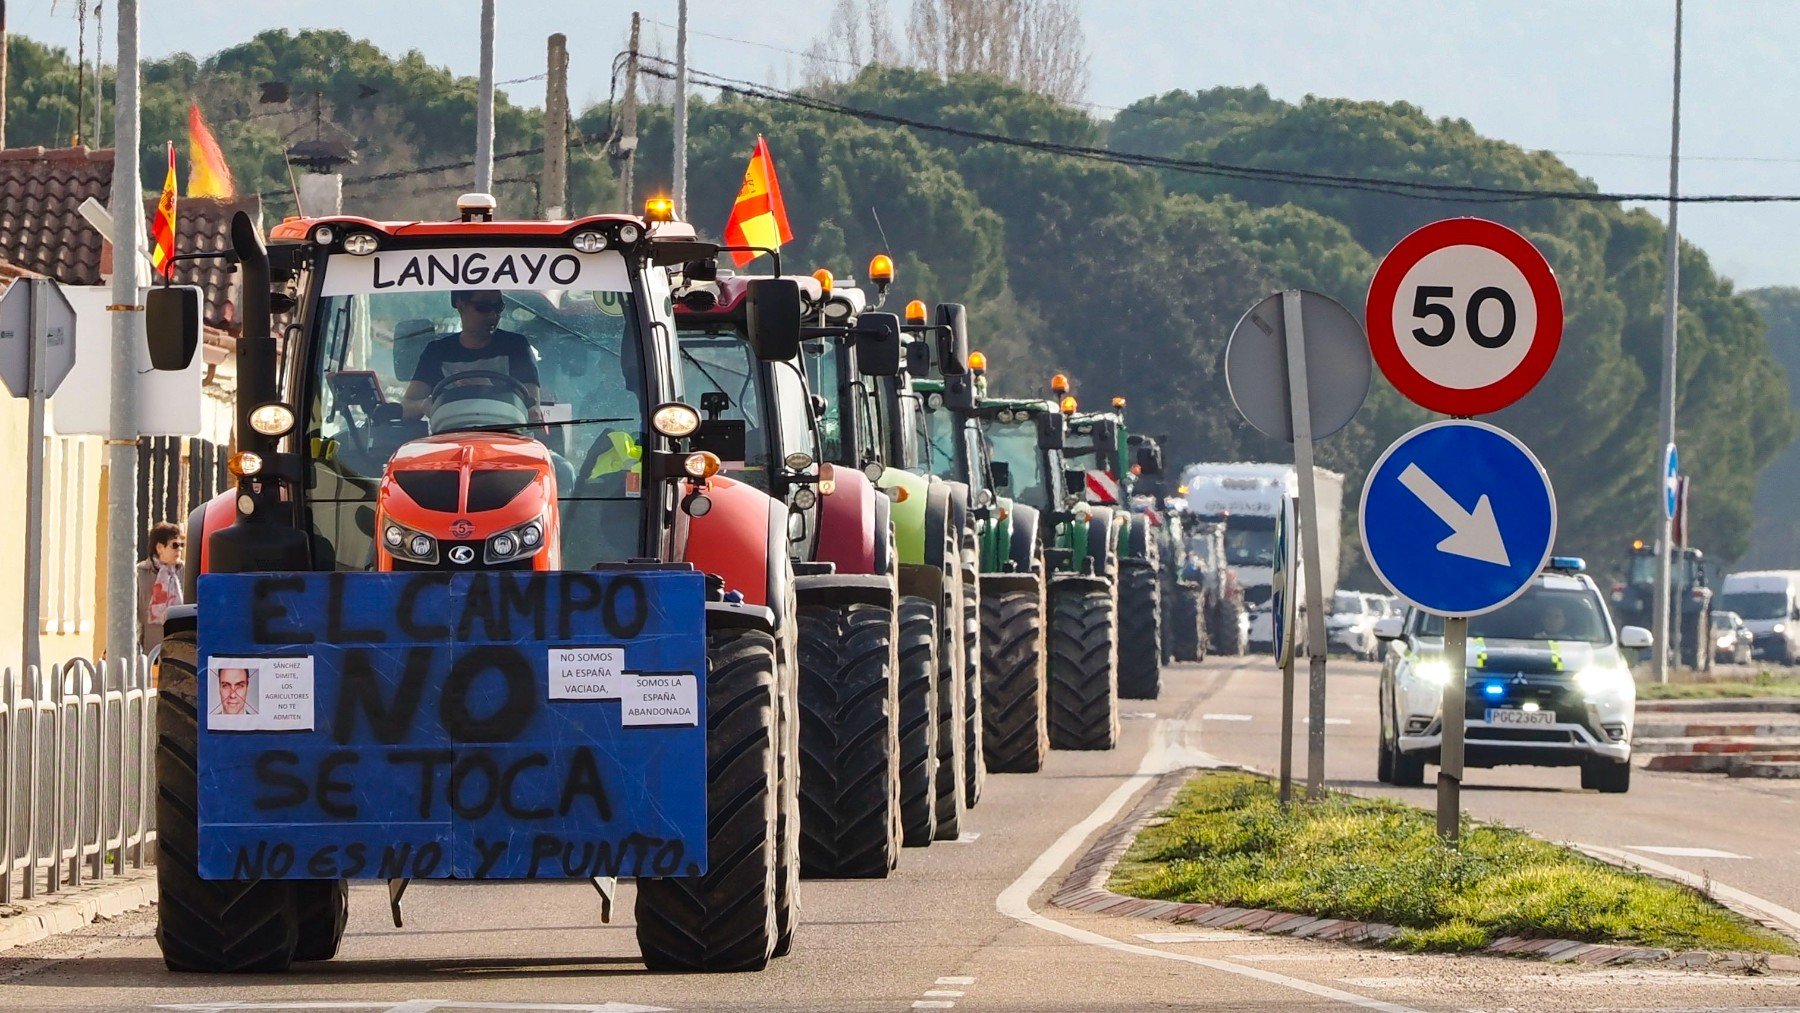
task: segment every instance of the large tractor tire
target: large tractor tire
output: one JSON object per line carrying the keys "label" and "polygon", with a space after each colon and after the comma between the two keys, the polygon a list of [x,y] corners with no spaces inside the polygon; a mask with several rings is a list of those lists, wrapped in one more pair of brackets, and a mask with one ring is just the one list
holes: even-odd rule
{"label": "large tractor tire", "polygon": [[298,933],[294,961],[318,961],[332,959],[338,953],[347,924],[348,912],[348,882],[344,880],[301,880],[291,882]]}
{"label": "large tractor tire", "polygon": [[985,781],[983,712],[984,662],[982,648],[979,579],[973,572],[965,571],[963,614],[964,645],[967,662],[965,673],[964,743],[964,792],[967,806],[972,808],[978,804]]}
{"label": "large tractor tire", "polygon": [[707,723],[708,759],[708,872],[701,876],[638,879],[635,909],[638,942],[646,965],[653,971],[751,971],[766,968],[778,941],[777,882],[782,844],[778,816],[781,790],[780,676],[774,639],[766,632],[728,629],[708,634]]}
{"label": "large tractor tire", "polygon": [[1166,621],[1163,633],[1164,654],[1167,659],[1180,662],[1204,662],[1207,652],[1207,632],[1205,628],[1203,592],[1199,587],[1178,584],[1167,590],[1164,603]]}
{"label": "large tractor tire", "polygon": [[1234,606],[1222,606],[1219,610],[1219,621],[1215,634],[1215,648],[1220,655],[1236,656],[1246,654],[1248,647],[1246,636],[1241,621],[1242,614],[1239,608]]}
{"label": "large tractor tire", "polygon": [[938,680],[936,609],[930,601],[908,596],[901,601],[896,674],[899,686],[899,726],[902,841],[905,847],[926,847],[934,840],[936,826],[935,805],[938,762],[937,684]]}
{"label": "large tractor tire", "polygon": [[1115,748],[1119,732],[1117,665],[1116,599],[1111,592],[1084,584],[1072,583],[1051,587],[1052,616],[1047,676],[1048,701],[1047,716],[1051,748],[1073,750],[1102,750]]}
{"label": "large tractor tire", "polygon": [[959,569],[949,576],[939,616],[938,749],[935,840],[954,840],[960,836],[962,819],[967,807],[964,785],[965,744],[964,725],[965,721],[967,650],[962,617],[964,591]]}
{"label": "large tractor tire", "polygon": [[1131,561],[1120,567],[1118,592],[1119,600],[1118,692],[1120,697],[1134,699],[1154,699],[1160,694],[1160,672],[1162,660],[1161,588],[1158,574],[1151,566]]}
{"label": "large tractor tire", "polygon": [[206,880],[199,876],[197,747],[198,727],[197,645],[193,629],[174,631],[163,640],[157,710],[156,787],[158,910],[157,939],[169,970],[220,973],[285,971],[295,958],[300,934],[291,883],[275,880]]}
{"label": "large tractor tire", "polygon": [[786,639],[778,653],[778,770],[779,784],[777,817],[776,922],[777,933],[773,957],[783,957],[790,952],[797,928],[801,871],[800,729],[798,617],[791,604],[786,619]]}
{"label": "large tractor tire", "polygon": [[893,715],[890,710],[896,650],[893,613],[881,606],[855,604],[839,608],[809,607],[799,610],[801,790],[801,859],[803,876],[833,878],[883,878],[893,866],[895,848],[892,780],[896,768]]}
{"label": "large tractor tire", "polygon": [[994,772],[1031,773],[1040,770],[1049,749],[1045,699],[1044,616],[1042,585],[1028,591],[1016,590],[1001,594],[983,594],[980,606],[982,620],[984,756],[988,771]]}

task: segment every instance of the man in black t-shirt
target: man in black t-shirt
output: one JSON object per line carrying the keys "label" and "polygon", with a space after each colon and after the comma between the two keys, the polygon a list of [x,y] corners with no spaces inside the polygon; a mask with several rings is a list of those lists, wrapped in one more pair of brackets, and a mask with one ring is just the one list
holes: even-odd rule
{"label": "man in black t-shirt", "polygon": [[431,392],[444,378],[462,372],[478,370],[505,373],[524,385],[531,399],[528,408],[533,420],[538,420],[539,376],[532,346],[522,334],[497,328],[505,302],[499,290],[455,290],[451,296],[452,305],[462,318],[462,332],[434,339],[423,349],[402,400],[406,419],[423,418],[429,410]]}

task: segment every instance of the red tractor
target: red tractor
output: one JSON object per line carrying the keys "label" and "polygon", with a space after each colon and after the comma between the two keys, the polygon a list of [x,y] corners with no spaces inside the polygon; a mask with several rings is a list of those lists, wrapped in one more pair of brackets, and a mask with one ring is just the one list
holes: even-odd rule
{"label": "red tractor", "polygon": [[[158,722],[159,942],[170,969],[207,972],[270,971],[335,955],[345,927],[348,879],[385,879],[396,925],[410,879],[569,879],[598,887],[606,919],[618,878],[635,879],[637,939],[654,970],[757,970],[790,948],[797,923],[800,627],[791,545],[804,520],[768,487],[721,474],[719,456],[695,445],[705,425],[684,380],[670,299],[673,268],[718,254],[654,200],[644,216],[613,214],[552,221],[496,221],[491,196],[469,194],[454,221],[384,222],[349,216],[283,221],[265,242],[245,214],[234,220],[230,253],[243,284],[232,488],[188,519],[198,559],[164,649]],[[749,280],[739,295],[748,340],[771,362],[799,353],[802,304],[792,279]],[[148,326],[154,362],[182,364],[195,348],[198,289],[153,291]],[[249,705],[214,690],[213,679],[249,671]]]}
{"label": "red tractor", "polygon": [[[898,566],[888,499],[862,471],[831,463],[822,448],[821,413],[799,354],[772,358],[752,340],[748,293],[766,280],[721,273],[713,261],[689,263],[674,297],[682,368],[688,397],[705,415],[694,439],[723,459],[725,473],[767,492],[788,507],[790,528],[787,546],[795,570],[799,609],[802,871],[808,877],[881,878],[897,865],[902,840],[900,775]],[[869,314],[855,335],[868,359],[879,345],[898,363],[900,324],[893,315]],[[828,290],[818,278],[798,279],[805,305],[816,310]],[[917,653],[908,653],[907,664],[917,667]]]}

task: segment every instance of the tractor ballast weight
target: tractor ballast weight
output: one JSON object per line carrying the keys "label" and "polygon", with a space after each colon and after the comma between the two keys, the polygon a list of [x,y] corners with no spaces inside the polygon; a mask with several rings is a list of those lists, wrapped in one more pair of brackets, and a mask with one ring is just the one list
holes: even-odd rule
{"label": "tractor ballast weight", "polygon": [[[273,971],[335,954],[345,921],[345,878],[387,879],[395,921],[410,878],[592,879],[607,918],[617,877],[637,877],[637,935],[646,963],[656,970],[754,971],[788,950],[796,931],[799,860],[796,596],[785,504],[716,472],[718,461],[685,445],[699,419],[681,404],[665,268],[717,251],[681,223],[596,214],[569,221],[493,221],[491,196],[466,195],[459,221],[388,223],[345,215],[280,223],[269,251],[246,214],[233,218],[233,255],[244,270],[232,487],[192,515],[194,605],[171,613],[164,647],[157,747],[159,943],[172,970]],[[488,801],[442,796],[443,776],[470,765],[487,773]],[[751,339],[770,349],[794,338],[773,291]],[[272,285],[293,318],[279,347],[270,334]],[[440,757],[422,772],[401,756]],[[158,326],[153,347],[183,340]],[[612,752],[572,743],[617,740]]]}

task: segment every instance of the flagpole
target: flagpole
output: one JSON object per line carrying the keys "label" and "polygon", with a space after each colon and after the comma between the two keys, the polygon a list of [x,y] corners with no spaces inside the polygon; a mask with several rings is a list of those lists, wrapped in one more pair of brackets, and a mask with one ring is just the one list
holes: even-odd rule
{"label": "flagpole", "polygon": [[137,0],[115,0],[117,60],[115,95],[115,147],[111,206],[114,214],[112,296],[111,407],[107,456],[108,513],[105,561],[106,611],[105,651],[108,659],[118,664],[135,658],[138,646],[135,565],[139,519],[137,515],[137,348],[143,344],[143,313],[139,292],[138,264],[144,226],[140,173],[139,21]]}
{"label": "flagpole", "polygon": [[673,194],[674,209],[678,219],[688,220],[686,203],[687,189],[688,87],[687,51],[688,47],[688,0],[680,0],[677,22],[676,87],[674,115]]}
{"label": "flagpole", "polygon": [[494,0],[483,0],[480,25],[480,60],[478,93],[475,168],[475,191],[491,194],[493,185],[494,97],[494,53],[496,13]]}

